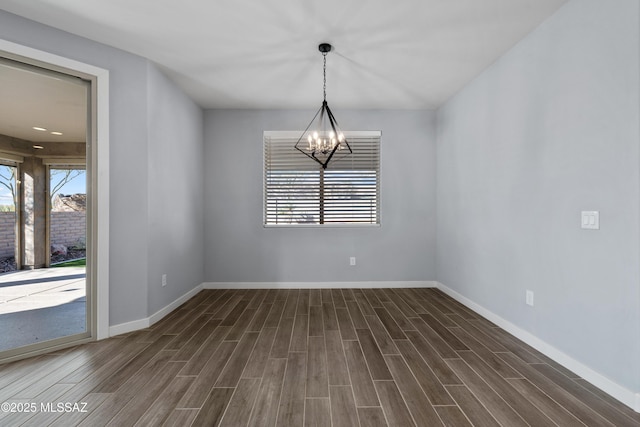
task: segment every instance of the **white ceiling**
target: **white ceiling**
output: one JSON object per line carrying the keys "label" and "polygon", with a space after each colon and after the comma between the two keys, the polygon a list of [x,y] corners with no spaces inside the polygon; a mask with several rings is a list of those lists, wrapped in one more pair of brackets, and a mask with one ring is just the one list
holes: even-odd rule
{"label": "white ceiling", "polygon": [[[65,77],[53,72],[38,71],[34,68],[11,65],[11,61],[1,61],[0,66],[0,123],[0,134],[38,143],[53,142],[84,142],[86,138],[87,106],[87,87],[78,79]],[[35,130],[35,126],[46,130]]]}
{"label": "white ceiling", "polygon": [[335,50],[328,55],[327,99],[333,108],[408,109],[437,108],[559,8],[566,0],[218,0],[0,0],[0,8],[39,22],[146,57],[160,65],[198,104],[205,108],[318,108],[322,98],[322,57],[316,47],[321,42],[330,42]]}

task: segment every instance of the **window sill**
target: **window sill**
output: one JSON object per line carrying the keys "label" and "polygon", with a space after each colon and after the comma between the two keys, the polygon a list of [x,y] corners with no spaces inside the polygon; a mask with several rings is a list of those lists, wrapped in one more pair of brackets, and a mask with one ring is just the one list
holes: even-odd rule
{"label": "window sill", "polygon": [[378,228],[382,225],[378,224],[341,224],[335,223],[337,224],[263,224],[263,228],[313,228],[317,229],[330,228]]}

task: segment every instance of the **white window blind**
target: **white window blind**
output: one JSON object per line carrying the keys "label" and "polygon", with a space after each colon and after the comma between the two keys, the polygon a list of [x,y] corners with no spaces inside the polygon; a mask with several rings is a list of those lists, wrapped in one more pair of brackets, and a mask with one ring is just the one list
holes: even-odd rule
{"label": "white window blind", "polygon": [[282,132],[264,132],[264,225],[300,225],[379,224],[380,132],[345,132],[345,136],[354,153],[332,159],[326,170],[311,159],[293,148],[302,132]]}

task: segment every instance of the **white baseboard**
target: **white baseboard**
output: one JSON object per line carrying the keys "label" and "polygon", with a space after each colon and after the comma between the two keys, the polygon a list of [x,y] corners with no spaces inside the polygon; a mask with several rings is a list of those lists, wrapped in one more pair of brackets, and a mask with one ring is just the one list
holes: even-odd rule
{"label": "white baseboard", "polygon": [[156,323],[185,302],[194,296],[203,289],[203,285],[201,284],[178,298],[149,317],[116,325],[110,326],[109,331],[109,336],[114,336],[146,328]]}
{"label": "white baseboard", "polygon": [[206,282],[202,284],[205,289],[301,289],[354,288],[417,288],[436,287],[438,282],[432,281],[358,281],[354,282]]}
{"label": "white baseboard", "polygon": [[566,368],[572,371],[587,381],[603,391],[631,408],[636,412],[640,412],[640,393],[636,393],[614,382],[580,362],[574,359],[532,334],[522,329],[448,287],[436,281],[436,287],[453,298],[489,320],[516,337],[539,351]]}
{"label": "white baseboard", "polygon": [[109,337],[111,337],[127,333],[146,328],[150,326],[149,318],[145,318],[133,321],[111,326],[109,328]]}

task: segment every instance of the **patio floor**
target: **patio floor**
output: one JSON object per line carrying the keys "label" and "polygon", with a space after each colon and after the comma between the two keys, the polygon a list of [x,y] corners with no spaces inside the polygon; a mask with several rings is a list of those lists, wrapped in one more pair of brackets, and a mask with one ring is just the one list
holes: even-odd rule
{"label": "patio floor", "polygon": [[54,267],[32,270],[24,270],[0,274],[0,351],[6,350],[65,336],[81,333],[86,330],[86,312],[85,267]]}

